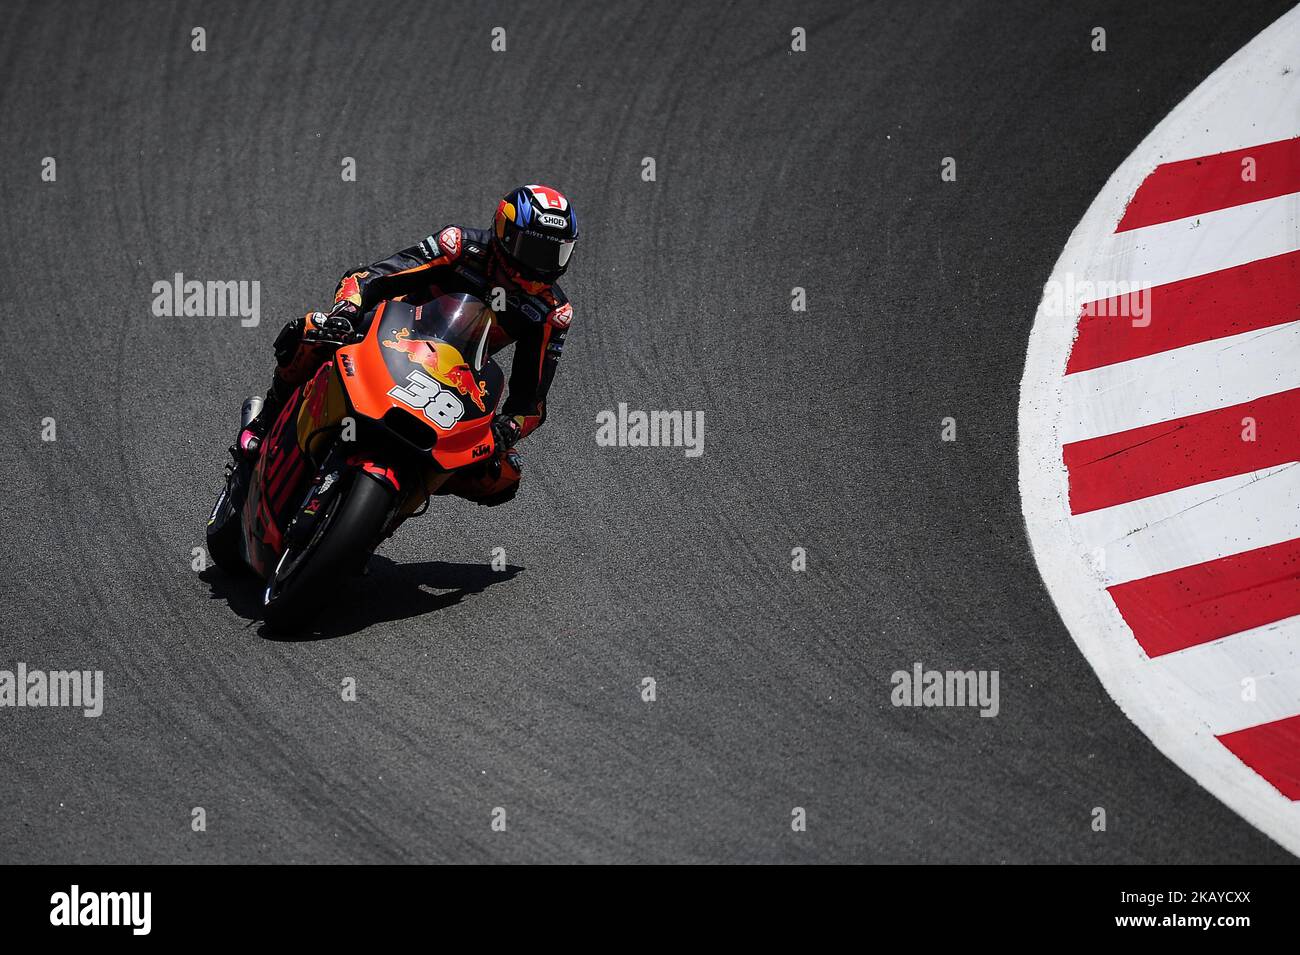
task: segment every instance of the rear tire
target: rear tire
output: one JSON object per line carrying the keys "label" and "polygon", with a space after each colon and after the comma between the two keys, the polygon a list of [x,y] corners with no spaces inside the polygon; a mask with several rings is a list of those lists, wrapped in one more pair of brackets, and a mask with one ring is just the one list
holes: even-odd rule
{"label": "rear tire", "polygon": [[299,549],[288,548],[267,582],[263,605],[264,619],[273,630],[290,632],[304,628],[337,596],[341,583],[363,564],[380,539],[394,504],[395,494],[391,487],[359,470],[352,479],[351,486],[332,499],[311,540]]}

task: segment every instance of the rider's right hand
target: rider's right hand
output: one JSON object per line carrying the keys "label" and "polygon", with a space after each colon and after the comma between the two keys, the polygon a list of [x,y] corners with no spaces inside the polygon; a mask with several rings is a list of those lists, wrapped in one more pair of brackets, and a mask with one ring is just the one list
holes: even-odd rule
{"label": "rider's right hand", "polygon": [[315,312],[310,315],[310,326],[303,340],[319,343],[327,343],[339,345],[347,344],[354,332],[353,320],[358,310],[351,302],[339,302],[329,313]]}
{"label": "rider's right hand", "polygon": [[319,316],[314,323],[325,339],[342,342],[346,341],[353,331],[353,326],[349,318],[343,315],[330,314],[323,316]]}

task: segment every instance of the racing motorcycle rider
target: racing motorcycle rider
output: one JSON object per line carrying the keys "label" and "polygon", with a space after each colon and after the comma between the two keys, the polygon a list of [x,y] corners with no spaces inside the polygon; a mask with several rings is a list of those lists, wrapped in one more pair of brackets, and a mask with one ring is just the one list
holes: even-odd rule
{"label": "racing motorcycle rider", "polygon": [[579,231],[573,209],[565,195],[545,185],[526,185],[513,190],[498,203],[491,231],[449,226],[377,263],[350,271],[339,281],[329,313],[314,312],[286,324],[274,342],[277,367],[262,410],[240,434],[236,453],[250,459],[294,389],[312,377],[324,361],[355,332],[364,331],[367,313],[382,300],[394,298],[420,305],[438,294],[467,291],[497,309],[488,345],[493,354],[512,343],[516,344],[507,398],[492,423],[497,453],[476,467],[459,472],[443,490],[490,507],[511,500],[519,487],[521,461],[513,446],[545,422],[547,397],[572,317],[572,307],[556,282],[568,267]]}

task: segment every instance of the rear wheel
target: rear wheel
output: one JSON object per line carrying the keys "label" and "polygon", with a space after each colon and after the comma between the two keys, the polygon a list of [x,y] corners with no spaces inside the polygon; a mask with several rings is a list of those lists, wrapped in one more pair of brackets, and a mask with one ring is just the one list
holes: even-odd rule
{"label": "rear wheel", "polygon": [[390,486],[362,472],[356,472],[349,487],[330,497],[308,540],[288,545],[268,582],[264,597],[264,618],[274,630],[290,631],[304,627],[336,596],[341,581],[360,569],[374,547],[378,544],[394,504],[395,495]]}

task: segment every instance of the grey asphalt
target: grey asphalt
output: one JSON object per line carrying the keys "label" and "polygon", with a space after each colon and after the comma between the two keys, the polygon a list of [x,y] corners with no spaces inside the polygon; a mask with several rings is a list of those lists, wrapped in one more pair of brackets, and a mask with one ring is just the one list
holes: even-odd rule
{"label": "grey asphalt", "polygon": [[[827,861],[932,862],[1283,862],[1291,858],[1161,756],[1110,700],[1059,621],[1029,554],[1015,478],[1018,386],[1038,293],[1069,233],[1112,170],[1186,92],[1287,8],[1287,3],[909,3],[221,4],[10,4],[0,36],[0,168],[4,399],[0,406],[0,668],[103,669],[107,701],[97,720],[63,709],[0,709],[0,862]],[[255,587],[192,565],[243,396],[265,387],[274,333],[285,319],[326,302],[341,271],[416,241],[446,222],[484,225],[502,191],[537,180],[572,196],[585,234],[565,284],[576,314],[544,429],[525,443],[526,484],[514,504],[493,510],[442,500],[393,539],[316,640],[278,641],[260,628]],[[890,673],[914,665],[1000,671],[1001,713],[892,707]],[[596,414],[618,407],[704,411],[704,453],[596,446]],[[261,320],[153,317],[151,285],[174,276],[261,282]],[[807,53],[789,52],[792,27],[807,28]],[[1092,27],[1107,28],[1107,53],[1090,51]],[[956,418],[958,441],[940,441],[941,419]],[[957,159],[957,181],[940,181],[942,158]],[[807,312],[791,312],[793,287],[806,288]],[[791,831],[792,808],[805,807],[808,831]],[[194,26],[206,28],[207,52],[190,50]],[[56,158],[57,181],[40,180],[44,156]],[[506,28],[507,51],[491,51],[494,26]],[[342,181],[342,157],[356,159],[357,181]],[[807,571],[790,569],[794,547],[806,548]],[[642,678],[658,681],[655,702],[641,700]],[[1092,831],[1093,807],[1107,810],[1107,831]],[[507,572],[488,566],[495,547],[505,548]],[[494,807],[506,809],[506,832],[490,829]]]}

